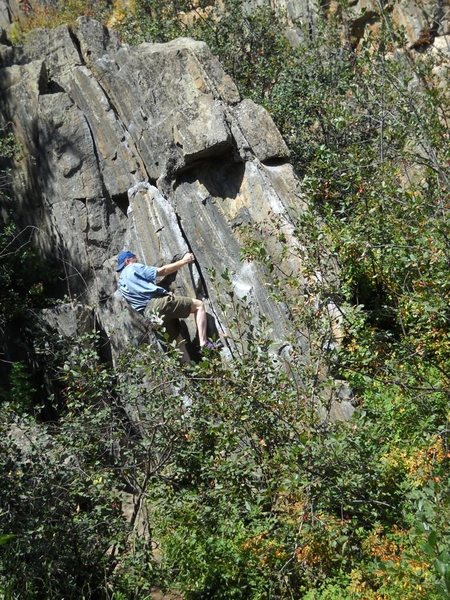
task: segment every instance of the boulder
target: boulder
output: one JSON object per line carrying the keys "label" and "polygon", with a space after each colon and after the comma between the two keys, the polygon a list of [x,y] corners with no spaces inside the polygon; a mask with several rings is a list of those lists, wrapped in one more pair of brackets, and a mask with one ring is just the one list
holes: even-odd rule
{"label": "boulder", "polygon": [[[235,119],[237,127],[233,127],[233,134],[240,147],[246,151],[251,153],[261,162],[277,159],[286,160],[289,156],[289,151],[287,146],[269,114],[264,108],[254,103],[252,100],[245,99],[236,106],[232,108],[231,113]],[[261,129],[265,131],[265,135],[261,136]]]}
{"label": "boulder", "polygon": [[[305,297],[310,306],[328,301],[311,298],[310,288],[328,277],[319,266],[314,274],[304,270],[307,249],[296,236],[295,219],[307,206],[288,158],[288,149],[267,111],[249,100],[241,100],[236,87],[204,43],[182,38],[166,44],[142,44],[136,48],[120,44],[115,35],[91,19],[80,18],[75,28],[61,27],[54,30],[34,30],[22,48],[7,56],[0,71],[1,119],[12,121],[24,150],[24,158],[15,171],[14,189],[17,200],[16,220],[39,228],[38,242],[43,253],[60,264],[63,291],[94,312],[96,326],[109,341],[110,360],[114,363],[129,344],[157,343],[146,321],[116,297],[115,257],[122,248],[134,250],[142,261],[159,266],[191,250],[197,262],[180,271],[171,285],[176,293],[205,299],[212,333],[226,337],[225,357],[245,347],[249,336],[264,335],[274,355],[285,353],[293,341],[300,343],[305,361],[309,352],[307,326],[293,329],[292,311]],[[196,334],[193,320],[187,320],[189,325],[184,334],[188,349]],[[326,258],[323,262],[333,274],[332,261]],[[281,300],[280,287],[286,292]]]}
{"label": "boulder", "polygon": [[[249,223],[269,221],[275,214],[285,231],[292,229],[286,207],[294,202],[301,207],[298,196],[290,197],[297,183],[287,162],[288,150],[267,111],[248,100],[241,101],[237,89],[204,43],[182,38],[166,44],[143,44],[136,48],[120,45],[114,35],[93,20],[81,18],[73,31],[66,27],[32,32],[22,50],[22,63],[0,69],[0,85],[5,98],[4,117],[16,117],[16,127],[29,154],[26,177],[39,182],[31,197],[24,194],[24,214],[31,203],[41,204],[46,215],[42,236],[58,245],[58,254],[64,262],[71,293],[82,294],[93,307],[115,291],[108,261],[121,247],[133,247],[145,261],[160,264],[171,261],[174,255],[193,250],[199,263],[177,279],[178,292],[210,298],[217,318],[222,322],[218,308],[220,293],[211,292],[214,285],[207,273],[209,269],[232,272],[234,290],[241,299],[247,299],[256,325],[259,315],[270,314],[279,332],[288,335],[287,308],[277,306],[266,297],[271,275],[251,261],[241,262],[241,250],[235,224],[243,210],[249,217]],[[282,256],[274,233],[266,236],[274,261]],[[127,193],[142,181],[147,187],[134,194]],[[285,171],[284,175],[271,180],[270,169]],[[279,165],[263,167],[262,163],[277,160]]]}

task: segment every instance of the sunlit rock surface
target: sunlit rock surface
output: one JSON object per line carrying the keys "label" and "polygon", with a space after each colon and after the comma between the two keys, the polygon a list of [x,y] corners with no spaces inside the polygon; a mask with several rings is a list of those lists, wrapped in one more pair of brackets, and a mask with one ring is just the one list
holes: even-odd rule
{"label": "sunlit rock surface", "polygon": [[[297,236],[294,220],[305,208],[298,181],[288,160],[289,152],[269,113],[249,100],[241,100],[237,88],[204,43],[182,38],[166,44],[144,44],[133,48],[120,44],[114,35],[95,21],[81,17],[75,29],[33,30],[23,47],[0,46],[0,83],[2,121],[11,123],[23,152],[14,174],[14,211],[19,223],[36,227],[36,240],[44,256],[57,261],[62,271],[61,294],[91,310],[97,327],[109,341],[112,362],[128,344],[155,338],[138,315],[134,315],[114,293],[116,289],[115,259],[121,248],[133,249],[142,261],[159,266],[188,251],[195,253],[196,263],[180,271],[172,285],[175,292],[204,299],[209,313],[210,332],[225,339],[224,357],[232,357],[236,347],[244,347],[247,332],[263,332],[275,357],[287,351],[293,342],[301,349],[302,360],[307,361],[311,350],[305,325],[293,321],[291,303],[297,305],[305,294],[311,302],[302,262],[307,250]],[[266,261],[257,261],[246,250],[249,238],[264,245]],[[318,281],[334,271],[331,263],[308,276]],[[298,282],[281,302],[277,289],[290,280]],[[326,297],[314,299],[335,317],[333,301]],[[193,323],[185,333],[188,345],[195,337]],[[275,286],[272,268],[277,265],[277,282]]]}

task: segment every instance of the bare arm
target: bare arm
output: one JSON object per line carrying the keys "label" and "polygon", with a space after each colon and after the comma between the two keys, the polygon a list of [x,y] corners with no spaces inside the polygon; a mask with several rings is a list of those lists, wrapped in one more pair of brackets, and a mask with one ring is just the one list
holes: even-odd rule
{"label": "bare arm", "polygon": [[171,274],[177,272],[181,268],[186,265],[192,263],[195,259],[193,253],[186,253],[183,258],[178,261],[165,265],[161,267],[157,268],[157,277],[164,277]]}

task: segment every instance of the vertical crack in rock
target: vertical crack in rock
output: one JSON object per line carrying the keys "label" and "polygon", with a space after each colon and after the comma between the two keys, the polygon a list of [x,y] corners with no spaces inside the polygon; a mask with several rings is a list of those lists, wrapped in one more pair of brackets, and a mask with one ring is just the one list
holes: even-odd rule
{"label": "vertical crack in rock", "polygon": [[86,65],[86,62],[82,53],[80,41],[75,33],[71,27],[68,27],[68,29],[69,35],[78,54],[80,63],[82,65]]}
{"label": "vertical crack in rock", "polygon": [[[201,267],[197,260],[195,262],[199,277],[196,285],[194,281],[193,282],[196,296],[200,295],[205,298],[209,299],[209,295],[208,288],[207,284],[202,272]],[[195,254],[194,249],[193,249],[188,237],[185,232],[182,225],[182,220],[179,214],[174,212],[179,230],[182,237],[185,241],[188,250],[187,251]]]}
{"label": "vertical crack in rock", "polygon": [[[152,265],[158,258],[165,263],[170,262],[174,254],[183,254],[190,251],[185,235],[180,229],[177,216],[169,200],[163,196],[156,187],[148,183],[142,183],[129,191],[130,207],[129,212],[131,216],[136,238],[134,242],[139,242],[141,246],[140,250],[143,259]],[[180,278],[183,278],[183,285],[193,293],[199,288],[200,277],[196,268],[191,268],[192,282],[188,281],[185,275],[187,271],[180,271]]]}
{"label": "vertical crack in rock", "polygon": [[[208,300],[208,307],[213,314],[214,323],[214,327],[219,329],[221,339],[226,341],[226,330],[217,310],[216,309],[213,300],[209,294],[208,285],[200,264],[196,257],[195,263],[199,276],[199,284],[196,288],[196,296]],[[194,249],[191,244],[188,237],[183,228],[181,216],[175,213],[181,234],[185,240],[189,250],[191,252],[195,255]],[[227,345],[232,355],[232,351],[227,342]]]}
{"label": "vertical crack in rock", "polygon": [[101,184],[102,190],[105,195],[108,195],[107,189],[105,183],[98,150],[97,147],[95,138],[92,130],[91,125],[85,115],[82,115],[85,121],[90,134],[90,138],[92,142],[92,146],[99,175]]}
{"label": "vertical crack in rock", "polygon": [[[143,181],[129,190],[130,202],[130,219],[129,239],[133,239],[131,246],[136,248],[136,252],[146,263],[159,265],[176,260],[187,252],[196,253],[196,249],[184,230],[179,216],[175,211],[170,201],[162,195],[157,188]],[[193,298],[198,297],[204,298],[208,304],[208,311],[212,317],[210,324],[216,332],[218,327],[223,334],[224,328],[215,308],[210,304],[207,284],[198,261],[177,272],[176,278],[170,282],[174,288],[175,293]],[[189,333],[187,341],[195,338],[195,329],[189,319],[187,323]]]}

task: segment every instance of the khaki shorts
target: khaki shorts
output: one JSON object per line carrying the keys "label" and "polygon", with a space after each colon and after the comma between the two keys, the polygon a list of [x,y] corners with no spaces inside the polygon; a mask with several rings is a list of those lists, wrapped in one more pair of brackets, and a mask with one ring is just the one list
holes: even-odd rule
{"label": "khaki shorts", "polygon": [[144,310],[144,316],[148,317],[155,313],[161,316],[165,321],[167,320],[179,318],[186,318],[190,315],[193,302],[191,297],[179,296],[170,294],[172,295],[169,295],[151,299]]}

